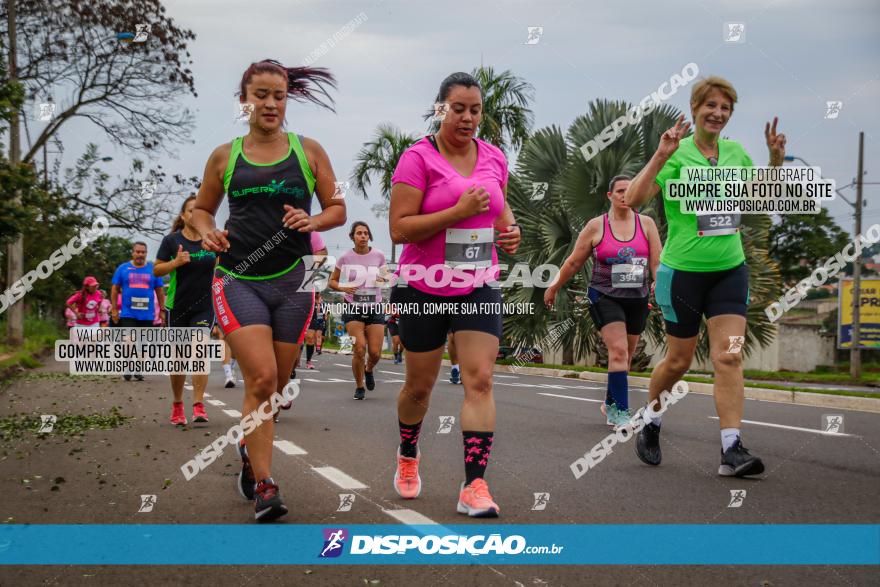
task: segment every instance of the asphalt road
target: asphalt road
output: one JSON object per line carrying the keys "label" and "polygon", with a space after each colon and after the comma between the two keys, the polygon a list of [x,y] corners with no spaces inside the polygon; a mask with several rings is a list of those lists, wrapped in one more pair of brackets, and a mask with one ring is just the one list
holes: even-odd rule
{"label": "asphalt road", "polygon": [[[693,393],[670,409],[663,423],[664,464],[654,469],[640,463],[631,443],[619,445],[598,465],[577,480],[569,465],[610,433],[599,411],[605,386],[575,379],[497,373],[495,382],[498,422],[487,478],[505,524],[791,524],[880,523],[880,415],[747,400],[743,437],[746,447],[763,458],[768,470],[758,479],[734,479],[718,477],[720,441],[712,397]],[[0,448],[0,519],[16,523],[82,523],[251,524],[254,508],[233,489],[239,461],[231,450],[190,481],[184,479],[179,467],[238,420],[243,389],[223,389],[220,369],[211,375],[207,408],[211,423],[178,428],[169,424],[170,392],[166,377],[126,383],[120,378],[66,376],[66,365],[53,363],[0,391],[0,418],[19,413],[66,415],[108,411],[116,405],[133,420],[121,428],[88,431],[81,437],[25,434]],[[448,383],[448,366],[442,369],[421,434],[423,492],[419,500],[401,501],[392,488],[397,441],[396,400],[404,368],[385,360],[376,368],[377,388],[363,401],[354,401],[349,357],[326,353],[316,359],[317,370],[299,370],[304,389],[277,425],[273,474],[292,513],[282,520],[289,524],[483,523],[457,514],[455,507],[463,470],[463,449],[458,419],[463,389]],[[0,567],[0,585],[194,584],[249,585],[266,581],[284,585],[487,585],[876,585],[876,568],[816,566],[475,566],[336,566],[158,567],[98,566]],[[843,414],[844,434],[822,434],[823,414]],[[651,536],[634,536],[622,549],[675,548],[652,543]],[[142,493],[158,496],[152,513],[138,513]],[[339,512],[340,494],[354,494],[352,510]],[[740,507],[730,507],[732,490],[746,490]],[[535,509],[535,493],[550,494],[544,509]],[[644,404],[645,390],[631,392],[631,405]],[[457,419],[449,432],[441,432],[441,417]]]}

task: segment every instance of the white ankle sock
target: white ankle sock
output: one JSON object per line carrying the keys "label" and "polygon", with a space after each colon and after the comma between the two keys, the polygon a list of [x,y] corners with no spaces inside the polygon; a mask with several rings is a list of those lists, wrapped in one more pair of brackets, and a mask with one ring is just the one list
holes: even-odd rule
{"label": "white ankle sock", "polygon": [[722,450],[727,451],[740,437],[740,430],[736,428],[725,428],[720,431],[721,432]]}

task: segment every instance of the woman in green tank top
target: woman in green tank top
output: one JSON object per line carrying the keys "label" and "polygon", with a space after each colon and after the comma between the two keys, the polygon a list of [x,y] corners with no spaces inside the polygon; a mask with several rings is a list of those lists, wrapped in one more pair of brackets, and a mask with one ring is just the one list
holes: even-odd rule
{"label": "woman in green tank top", "polygon": [[[626,203],[633,207],[641,206],[661,191],[668,224],[668,234],[657,275],[655,295],[665,318],[668,347],[666,356],[653,371],[649,388],[649,406],[645,411],[645,425],[636,438],[637,455],[647,464],[659,466],[661,459],[659,437],[661,417],[658,411],[661,392],[669,389],[684,376],[693,361],[702,317],[707,319],[711,358],[714,368],[714,393],[722,439],[720,475],[729,476],[755,475],[764,471],[761,458],[749,454],[740,441],[740,429],[744,400],[741,348],[745,333],[748,304],[748,271],[742,246],[738,214],[685,214],[680,211],[680,200],[667,199],[667,181],[681,178],[683,167],[752,167],[752,160],[739,143],[721,138],[721,133],[732,115],[738,95],[732,85],[722,78],[713,76],[697,82],[692,89],[690,104],[696,131],[687,137],[690,124],[681,116],[674,126],[662,135],[657,150],[646,166],[632,181],[625,196]],[[783,165],[786,136],[777,132],[778,118],[764,126],[770,166]]]}
{"label": "woman in green tank top", "polygon": [[[299,388],[287,385],[298,346],[302,343],[314,303],[313,290],[307,285],[303,257],[311,254],[309,233],[338,227],[347,220],[344,199],[334,197],[337,182],[328,155],[317,141],[284,130],[287,98],[313,102],[332,110],[324,84],[334,85],[333,77],[323,69],[302,67],[286,68],[276,61],[266,60],[249,65],[240,82],[240,103],[248,105],[249,134],[215,149],[207,164],[193,214],[193,224],[199,231],[205,248],[220,255],[211,290],[216,318],[239,363],[246,385],[239,448],[243,466],[237,480],[241,495],[254,501],[256,521],[272,521],[288,512],[270,472],[274,427],[271,414]],[[215,227],[215,215],[226,192],[229,196],[230,217],[223,231]],[[319,200],[321,212],[312,211],[312,195]],[[256,426],[247,418],[256,413]],[[281,403],[275,393],[285,396]]]}

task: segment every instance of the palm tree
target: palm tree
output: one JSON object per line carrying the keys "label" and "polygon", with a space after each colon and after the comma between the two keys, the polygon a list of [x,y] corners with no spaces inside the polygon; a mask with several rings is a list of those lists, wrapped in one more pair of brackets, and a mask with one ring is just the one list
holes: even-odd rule
{"label": "palm tree", "polygon": [[[371,209],[378,216],[387,218],[392,184],[392,177],[400,157],[414,143],[419,140],[418,136],[404,133],[388,122],[378,125],[372,140],[364,144],[356,158],[356,165],[350,179],[354,187],[364,198],[368,198],[367,189],[376,179],[382,197],[382,201],[373,205]],[[396,245],[392,243],[392,263],[396,261]]]}
{"label": "palm tree", "polygon": [[[515,258],[505,256],[504,262],[526,261],[532,268],[547,263],[560,267],[572,250],[579,232],[588,220],[606,211],[609,206],[606,195],[608,181],[617,174],[636,174],[656,149],[661,133],[673,125],[680,112],[667,104],[656,109],[633,126],[626,127],[617,139],[588,162],[579,149],[632,106],[624,102],[599,100],[590,104],[587,114],[577,117],[565,135],[555,126],[539,130],[525,142],[510,180],[509,199],[525,237]],[[563,349],[564,362],[573,362],[574,355],[583,356],[588,352],[600,353],[601,339],[583,303],[583,296],[589,284],[591,265],[589,261],[559,295],[553,313],[544,309],[542,288],[513,289],[509,292],[507,301],[535,303],[535,315],[512,316],[505,319],[505,332],[515,346],[531,346],[539,343],[553,326],[571,317],[576,325],[566,330],[556,342],[556,347]],[[763,347],[772,342],[773,332],[761,309],[772,301],[779,273],[768,254],[770,219],[764,216],[743,215],[742,237],[750,270],[751,305],[747,318],[746,354],[757,345]],[[665,346],[664,324],[655,302],[645,334],[658,344]],[[660,197],[656,197],[640,211],[654,217],[664,242],[667,228]],[[548,182],[549,188],[541,201],[531,201],[532,182]],[[704,360],[708,355],[708,339],[704,325],[701,331],[697,357]]]}
{"label": "palm tree", "polygon": [[[529,106],[534,97],[534,87],[508,70],[496,75],[494,68],[490,66],[479,66],[472,71],[473,76],[481,86],[483,95],[483,104],[482,117],[477,133],[478,137],[498,147],[504,152],[519,150],[529,135],[533,121],[533,113]],[[428,131],[435,132],[439,129],[439,122],[433,120]],[[433,117],[433,111],[424,117]]]}

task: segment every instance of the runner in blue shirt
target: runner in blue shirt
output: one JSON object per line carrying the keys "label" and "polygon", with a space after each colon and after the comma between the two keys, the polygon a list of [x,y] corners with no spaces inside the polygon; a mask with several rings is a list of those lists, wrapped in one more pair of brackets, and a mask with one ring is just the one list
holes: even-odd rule
{"label": "runner in blue shirt", "polygon": [[[160,306],[164,306],[165,293],[163,279],[153,276],[153,264],[146,261],[147,247],[142,241],[133,244],[131,261],[121,264],[116,270],[112,279],[111,300],[111,314],[114,324],[124,327],[152,327],[156,311],[153,290]],[[134,374],[135,379],[142,381],[144,375]],[[122,297],[122,306],[120,309],[118,300],[120,292]],[[129,382],[132,376],[125,373],[124,379]],[[161,315],[162,325],[164,326],[165,315]]]}

